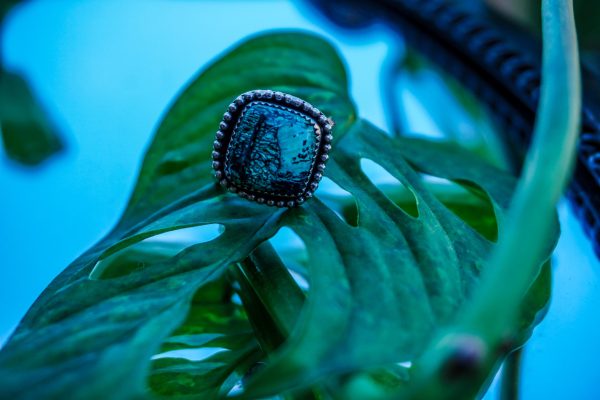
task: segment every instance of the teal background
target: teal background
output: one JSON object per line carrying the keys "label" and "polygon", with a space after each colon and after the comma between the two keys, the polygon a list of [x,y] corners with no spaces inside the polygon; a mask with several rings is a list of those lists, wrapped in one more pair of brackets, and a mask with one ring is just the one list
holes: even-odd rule
{"label": "teal background", "polygon": [[[383,27],[376,27],[357,36],[338,31],[309,10],[286,1],[145,1],[39,0],[23,6],[13,12],[6,24],[2,46],[2,56],[9,67],[22,71],[29,79],[67,141],[67,151],[35,170],[21,168],[0,155],[0,342],[4,342],[39,293],[72,260],[108,232],[122,212],[134,184],[141,157],[161,116],[178,91],[195,72],[229,46],[251,33],[274,28],[301,28],[324,34],[334,42],[347,60],[352,79],[352,93],[357,102],[360,114],[385,129],[386,121],[381,102],[379,77],[381,65],[385,63],[392,44],[397,45],[401,39]],[[526,350],[523,381],[523,399],[598,399],[600,336],[600,266],[578,224],[564,203],[560,208],[563,233],[555,256],[554,275],[555,291],[548,317],[536,330]],[[413,130],[439,137],[441,129],[427,116],[428,104],[443,99],[443,106],[434,112],[461,113],[435,85],[427,90],[428,98],[418,97],[408,83],[402,94],[407,122]]]}

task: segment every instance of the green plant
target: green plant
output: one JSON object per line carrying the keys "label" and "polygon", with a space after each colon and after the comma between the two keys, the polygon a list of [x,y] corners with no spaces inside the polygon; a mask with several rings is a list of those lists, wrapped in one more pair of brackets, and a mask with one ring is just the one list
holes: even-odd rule
{"label": "green plant", "polygon": [[[63,149],[64,145],[63,141],[45,112],[36,95],[24,77],[18,73],[6,70],[1,58],[0,61],[0,137],[7,156],[14,161],[26,166],[35,166],[40,164],[49,157]],[[0,40],[2,40],[2,30],[5,17],[12,8],[19,3],[19,0],[8,0],[0,4]]]}
{"label": "green plant", "polygon": [[[572,158],[579,112],[578,65],[570,2],[547,0],[545,31],[545,79],[535,141],[524,177],[516,187],[516,179],[456,146],[387,135],[356,115],[348,94],[344,66],[333,48],[319,37],[295,32],[270,33],[248,40],[226,54],[192,81],[165,117],[148,152],[128,208],[117,226],[106,238],[72,263],[43,293],[0,354],[0,396],[14,398],[103,398],[164,397],[211,398],[228,394],[249,398],[280,396],[295,398],[469,398],[482,391],[506,354],[522,345],[542,316],[550,294],[548,260],[558,234],[552,209],[565,183]],[[281,90],[308,100],[338,122],[327,176],[351,195],[319,196],[298,209],[284,210],[253,204],[221,190],[211,179],[209,159],[214,131],[227,104],[241,92],[258,88]],[[177,229],[220,224],[220,234],[212,240],[176,247],[152,238]],[[294,266],[283,264],[272,240],[283,226],[290,228],[303,240],[307,255],[296,249]],[[401,183],[390,189],[374,183],[360,166],[364,159],[378,163]],[[166,356],[177,350],[217,349],[222,350],[199,361]],[[288,270],[291,266],[311,284],[308,290],[301,288]],[[525,249],[516,241],[524,232],[531,241]],[[435,184],[428,176],[445,179],[456,184]],[[539,184],[549,196],[539,196]],[[466,189],[455,196],[457,186]]]}

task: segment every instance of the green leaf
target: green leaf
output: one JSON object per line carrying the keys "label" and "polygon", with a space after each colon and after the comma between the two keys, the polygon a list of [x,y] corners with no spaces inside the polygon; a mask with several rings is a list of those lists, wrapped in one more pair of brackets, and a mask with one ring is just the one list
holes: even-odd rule
{"label": "green leaf", "polygon": [[163,120],[145,158],[137,185],[124,218],[125,222],[142,218],[183,196],[212,181],[210,164],[213,140],[221,118],[231,101],[244,92],[256,89],[266,89],[279,90],[303,98],[334,119],[342,132],[355,118],[354,108],[348,96],[345,67],[332,46],[316,36],[289,32],[272,35],[261,35],[248,41],[218,60],[198,76],[177,99]]}
{"label": "green leaf", "polygon": [[[230,281],[224,277],[215,283],[202,287],[195,296],[187,318],[164,342],[162,348],[163,353],[152,362],[148,385],[157,393],[166,397],[180,398],[184,396],[199,398],[215,398],[223,391],[225,395],[243,375],[247,371],[264,356],[257,343],[242,306],[233,302],[231,297],[233,290]],[[191,360],[175,353],[183,350],[188,352],[210,350],[207,357]]]}
{"label": "green leaf", "polygon": [[[106,398],[132,398],[142,396],[209,398],[224,394],[240,383],[248,396],[271,395],[298,389],[323,397],[327,393],[343,393],[353,387],[385,393],[410,379],[409,370],[395,363],[416,359],[434,334],[454,319],[478,283],[479,275],[494,244],[481,233],[503,228],[503,218],[514,184],[514,179],[457,147],[411,139],[392,139],[366,121],[356,120],[348,92],[343,64],[331,46],[315,36],[298,33],[270,33],[240,44],[199,75],[168,111],[145,158],[139,180],[124,217],[110,235],[70,265],[38,299],[0,354],[0,398]],[[347,215],[358,215],[358,226],[351,226],[317,198],[296,209],[283,210],[252,203],[225,192],[210,181],[210,153],[214,132],[228,103],[240,93],[255,88],[279,89],[306,99],[336,120],[336,140],[326,176],[352,195],[354,202],[339,205],[356,209]],[[309,291],[305,302],[280,260],[261,248],[284,226],[294,229],[307,247]],[[416,202],[417,217],[408,214],[374,184],[360,168],[363,157],[377,163],[400,181]],[[473,210],[455,197],[452,206],[435,196],[422,173],[447,179],[467,187],[492,205]],[[160,242],[163,233],[197,226],[220,224],[220,236],[178,248]],[[547,281],[536,286],[534,299],[524,313],[524,338],[549,291]],[[208,351],[222,349],[206,359],[191,360],[170,351]],[[467,224],[481,210],[489,223]],[[244,307],[233,298],[236,290]],[[259,359],[267,365],[256,371]]]}
{"label": "green leaf", "polygon": [[[130,205],[118,228],[78,259],[53,281],[31,308],[0,354],[0,397],[33,397],[106,398],[103,388],[110,387],[113,398],[128,398],[147,391],[146,382],[151,357],[156,354],[170,333],[180,325],[188,313],[192,296],[205,284],[219,278],[230,264],[243,260],[259,244],[274,234],[283,211],[251,203],[230,195],[226,195],[212,184],[209,156],[214,133],[227,104],[243,91],[256,88],[280,89],[303,97],[313,102],[343,125],[354,120],[353,106],[347,97],[345,71],[341,61],[331,46],[315,36],[291,32],[260,36],[245,42],[204,71],[179,98],[165,118],[147,155]],[[144,239],[164,232],[193,226],[220,223],[225,229],[222,235],[213,241],[192,246],[171,257],[165,257],[161,248],[132,245]],[[144,258],[140,268],[131,268],[140,257]],[[129,253],[105,261],[130,247]]]}
{"label": "green leaf", "polygon": [[410,90],[446,137],[445,140],[452,141],[458,145],[479,154],[494,164],[505,168],[510,165],[505,142],[498,130],[490,112],[478,98],[451,75],[416,51],[408,48],[403,60],[402,69],[399,73],[404,84],[403,90]]}
{"label": "green leaf", "polygon": [[[510,352],[511,341],[518,337],[523,304],[531,301],[527,294],[531,290],[534,279],[540,272],[539,260],[547,253],[547,245],[553,236],[555,208],[569,182],[577,155],[577,141],[580,133],[581,113],[581,76],[572,0],[543,0],[543,75],[540,99],[533,137],[507,217],[506,226],[500,233],[497,247],[491,256],[480,283],[473,294],[473,299],[453,324],[437,335],[416,366],[410,389],[396,393],[395,398],[423,398],[452,399],[465,396],[473,397],[478,393],[469,387],[474,379],[484,379],[485,372]],[[466,354],[470,362],[464,363]]]}
{"label": "green leaf", "polygon": [[[129,398],[145,391],[147,370],[151,357],[158,352],[163,340],[182,323],[189,309],[193,295],[201,286],[220,277],[227,266],[246,257],[251,250],[275,232],[277,220],[283,211],[264,208],[230,196],[224,196],[211,186],[200,193],[207,196],[190,206],[181,208],[154,222],[132,236],[139,239],[165,229],[174,229],[192,224],[210,224],[217,221],[225,227],[223,234],[215,240],[191,246],[167,260],[150,261],[142,268],[120,277],[105,279],[100,275],[96,280],[89,277],[106,246],[106,242],[86,253],[57,278],[34,305],[0,355],[0,386],[3,395],[14,397],[28,386],[27,396],[38,397],[44,394],[58,397],[87,398],[99,398],[105,396],[104,387],[118,386],[110,392],[117,398]],[[88,381],[89,385],[80,385],[81,380]],[[182,225],[176,225],[174,219],[179,220]]]}
{"label": "green leaf", "polygon": [[[354,196],[358,206],[359,226],[352,228],[317,200],[289,213],[284,221],[303,239],[309,254],[309,277],[311,284],[306,307],[296,330],[283,348],[274,355],[270,364],[249,384],[247,398],[254,398],[316,383],[324,379],[417,359],[436,332],[453,320],[475,287],[493,244],[469,226],[435,198],[423,183],[419,172],[447,179],[476,184],[490,196],[496,212],[499,229],[503,228],[503,213],[508,204],[514,183],[512,178],[458,148],[411,139],[390,139],[368,123],[359,122],[338,142],[327,171],[329,177]],[[419,216],[415,219],[404,212],[373,186],[360,169],[360,158],[376,160],[414,194],[417,200]],[[536,286],[536,296],[548,298],[548,284]],[[343,383],[329,380],[335,390],[343,389]],[[528,309],[529,314],[526,326],[530,326],[536,313]]]}
{"label": "green leaf", "polygon": [[63,149],[63,143],[48,117],[26,81],[20,75],[0,69],[0,131],[7,156],[15,161],[26,165],[33,166],[40,164],[49,157]]}

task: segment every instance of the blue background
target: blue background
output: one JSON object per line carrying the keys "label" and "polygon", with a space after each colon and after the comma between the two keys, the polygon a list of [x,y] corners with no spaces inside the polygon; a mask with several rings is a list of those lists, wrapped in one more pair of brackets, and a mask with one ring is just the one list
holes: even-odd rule
{"label": "blue background", "polygon": [[[305,8],[283,1],[66,1],[39,0],[16,9],[5,24],[2,56],[9,67],[23,72],[29,79],[67,142],[67,151],[36,170],[24,169],[0,156],[0,345],[4,342],[36,297],[65,266],[109,231],[122,212],[135,181],[139,164],[153,131],[170,101],[191,76],[225,49],[250,34],[272,28],[301,28],[321,33],[333,41],[346,59],[350,70],[353,94],[361,115],[385,129],[386,124],[381,103],[379,74],[391,44],[400,39],[383,27],[376,27],[358,37],[339,32]],[[599,399],[600,369],[597,365],[600,354],[600,322],[597,314],[600,304],[600,266],[574,218],[564,203],[560,208],[563,232],[555,257],[554,274],[555,291],[548,316],[536,330],[526,350],[522,391],[525,399]],[[439,129],[424,112],[426,106],[409,93],[402,94],[410,109],[412,129],[437,135]]]}

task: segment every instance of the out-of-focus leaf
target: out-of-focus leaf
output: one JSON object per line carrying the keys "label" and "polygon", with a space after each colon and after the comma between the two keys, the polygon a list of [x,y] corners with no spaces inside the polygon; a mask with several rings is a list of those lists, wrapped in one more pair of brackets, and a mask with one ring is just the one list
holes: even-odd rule
{"label": "out-of-focus leaf", "polygon": [[[577,20],[578,40],[583,48],[600,50],[600,24],[598,24],[598,19],[600,15],[600,3],[596,0],[573,0],[576,22]],[[542,31],[540,18],[541,12],[541,0],[526,1],[518,0],[486,0],[489,5],[500,12],[538,32]]]}
{"label": "out-of-focus leaf", "polygon": [[34,166],[39,164],[63,148],[63,143],[43,108],[37,99],[26,81],[20,76],[11,72],[0,70],[0,129],[5,150],[8,157],[17,162],[27,165]]}
{"label": "out-of-focus leaf", "polygon": [[[452,142],[484,157],[495,165],[505,169],[509,162],[509,158],[505,147],[492,116],[481,102],[459,82],[413,49],[408,48],[404,59],[402,75],[400,80],[403,84],[403,89],[411,92],[432,120],[445,136],[445,140]],[[420,135],[428,132],[415,132]]]}
{"label": "out-of-focus leaf", "polygon": [[[21,0],[2,0],[2,2],[0,2],[0,23],[1,24],[4,18],[8,13],[12,7],[21,2]],[[0,25],[0,29],[1,29],[1,25]]]}

